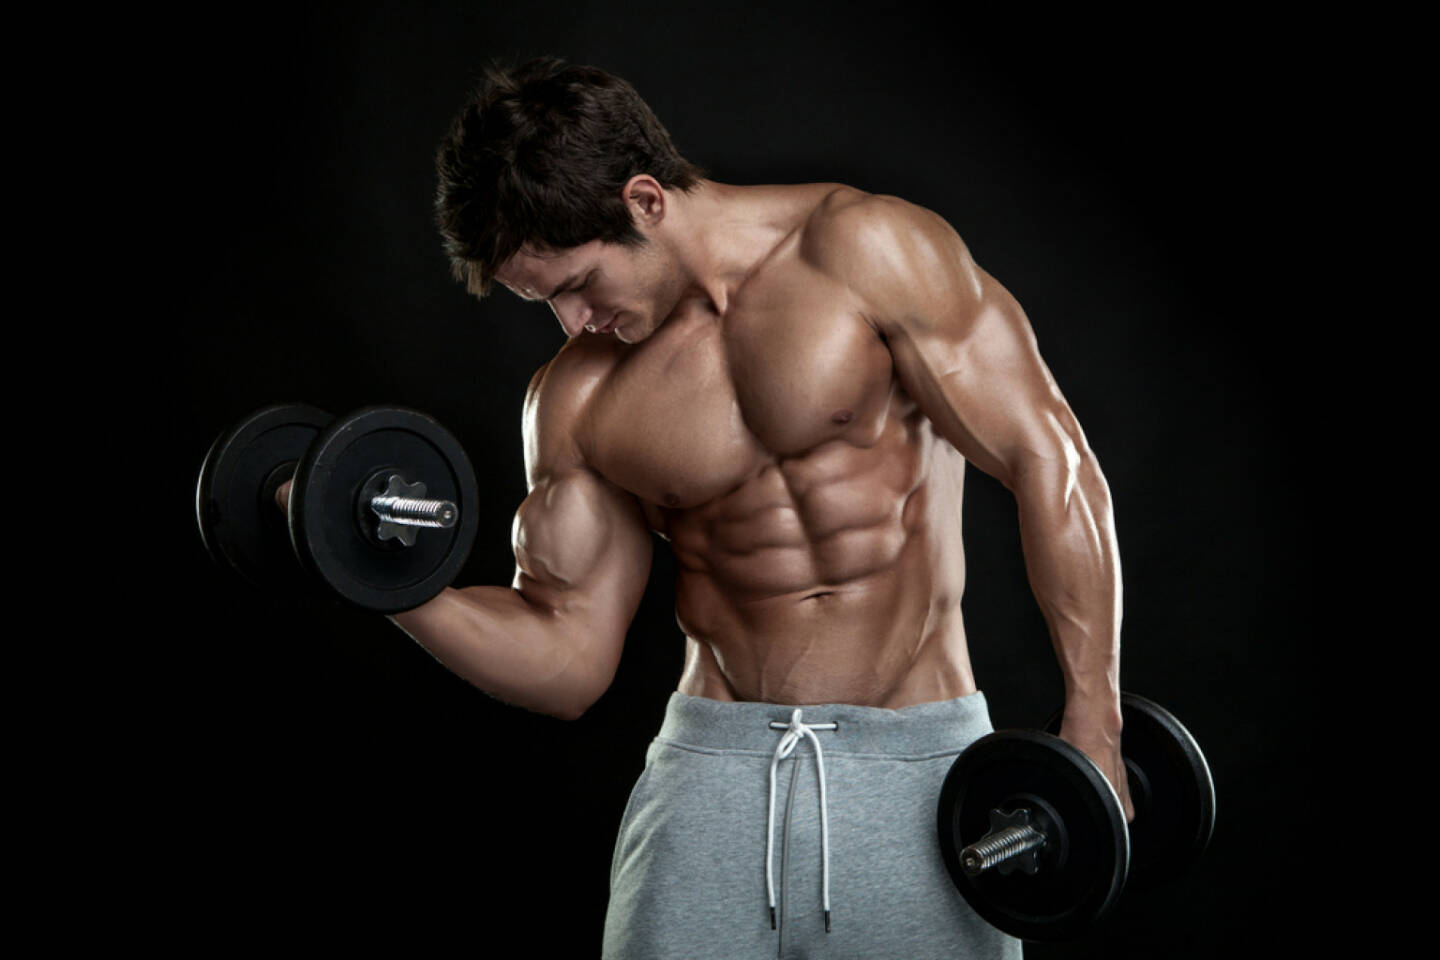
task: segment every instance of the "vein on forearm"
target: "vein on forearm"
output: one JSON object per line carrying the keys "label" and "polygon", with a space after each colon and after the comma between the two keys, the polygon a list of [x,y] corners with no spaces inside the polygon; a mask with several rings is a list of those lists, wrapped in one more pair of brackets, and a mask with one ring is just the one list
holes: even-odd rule
{"label": "vein on forearm", "polygon": [[1032,459],[1016,477],[1015,491],[1019,508],[1022,545],[1033,590],[1048,625],[1066,683],[1067,695],[1111,697],[1117,688],[1121,597],[1120,568],[1108,487],[1093,455],[1071,444],[1063,458]]}

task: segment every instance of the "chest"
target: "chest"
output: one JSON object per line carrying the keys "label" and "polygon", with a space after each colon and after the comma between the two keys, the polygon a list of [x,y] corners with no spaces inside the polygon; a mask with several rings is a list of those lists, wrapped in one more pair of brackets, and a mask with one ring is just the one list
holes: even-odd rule
{"label": "chest", "polygon": [[810,282],[751,284],[735,297],[723,316],[697,313],[672,317],[649,341],[619,364],[592,407],[592,462],[614,482],[658,506],[690,508],[732,492],[777,460],[803,457],[831,443],[871,446],[881,435],[894,379],[889,352],[841,287],[814,279]]}

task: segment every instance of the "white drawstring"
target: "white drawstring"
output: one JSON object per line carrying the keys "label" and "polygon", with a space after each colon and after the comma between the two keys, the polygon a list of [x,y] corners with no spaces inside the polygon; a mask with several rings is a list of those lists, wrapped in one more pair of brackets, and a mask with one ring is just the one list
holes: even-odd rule
{"label": "white drawstring", "polygon": [[826,779],[820,742],[813,732],[817,730],[838,730],[838,723],[805,724],[801,721],[802,710],[796,707],[789,723],[769,722],[769,728],[785,731],[776,748],[770,768],[770,786],[767,825],[766,878],[772,930],[776,928],[776,901],[772,868],[773,852],[773,830],[777,769],[780,761],[790,756],[802,737],[809,737],[814,746],[819,785],[822,849],[822,893],[826,933],[830,931],[829,866],[828,855],[828,811],[826,793]]}

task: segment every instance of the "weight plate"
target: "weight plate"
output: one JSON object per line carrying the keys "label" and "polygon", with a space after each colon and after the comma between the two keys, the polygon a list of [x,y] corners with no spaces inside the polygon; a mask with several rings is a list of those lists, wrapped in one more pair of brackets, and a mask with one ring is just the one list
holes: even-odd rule
{"label": "weight plate", "polygon": [[[1136,815],[1129,827],[1132,852],[1129,888],[1144,891],[1189,872],[1208,846],[1215,824],[1216,799],[1212,775],[1199,744],[1179,720],[1159,705],[1134,694],[1122,693],[1122,747]],[[1045,727],[1058,735],[1063,714],[1057,710]]]}
{"label": "weight plate", "polygon": [[[951,767],[941,792],[937,816],[942,855],[953,882],[977,913],[995,927],[1026,940],[1053,941],[1073,938],[1107,915],[1125,884],[1129,852],[1124,817],[1117,796],[1097,766],[1079,750],[1059,738],[1036,731],[1010,730],[989,734],[965,750]],[[991,809],[1009,811],[1025,806],[1044,810],[1043,819],[1059,821],[1046,827],[1048,840],[1036,874],[1003,874],[993,868],[973,878],[965,874],[960,861],[961,850],[989,833]]]}
{"label": "weight plate", "polygon": [[1145,889],[1188,873],[1206,849],[1214,829],[1216,804],[1213,779],[1205,758],[1193,736],[1172,714],[1150,701],[1132,694],[1122,695],[1122,751],[1128,762],[1140,770],[1146,782],[1148,806],[1143,817],[1138,807],[1130,829],[1137,889]]}
{"label": "weight plate", "polygon": [[273,502],[276,488],[293,474],[295,464],[333,416],[323,410],[303,404],[272,405],[253,412],[217,438],[204,460],[196,487],[196,514],[202,540],[213,558],[260,587],[299,585],[305,581],[305,574],[295,560],[285,516]]}
{"label": "weight plate", "polygon": [[[389,614],[411,609],[434,597],[455,578],[468,556],[477,528],[478,489],[471,464],[459,442],[433,419],[417,411],[388,407],[368,407],[337,420],[316,439],[298,465],[291,501],[290,530],[295,552],[304,566],[319,576],[347,601],[366,610]],[[455,502],[459,515],[454,527],[417,529],[414,546],[376,539],[374,515],[361,496],[381,472],[393,472],[409,483],[425,483],[425,497]]]}

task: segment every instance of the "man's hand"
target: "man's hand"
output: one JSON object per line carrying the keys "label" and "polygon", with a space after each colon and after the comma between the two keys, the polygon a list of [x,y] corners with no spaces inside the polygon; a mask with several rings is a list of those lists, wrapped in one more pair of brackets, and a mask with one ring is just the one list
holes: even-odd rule
{"label": "man's hand", "polygon": [[1102,725],[1091,722],[1075,722],[1067,712],[1060,733],[1062,738],[1083,751],[1094,761],[1113,786],[1120,800],[1127,822],[1133,821],[1135,814],[1133,803],[1129,793],[1126,772],[1121,751],[1121,737],[1118,731],[1112,735]]}
{"label": "man's hand", "polygon": [[275,501],[280,510],[288,514],[288,503],[294,480],[287,480],[276,489],[275,496]]}

